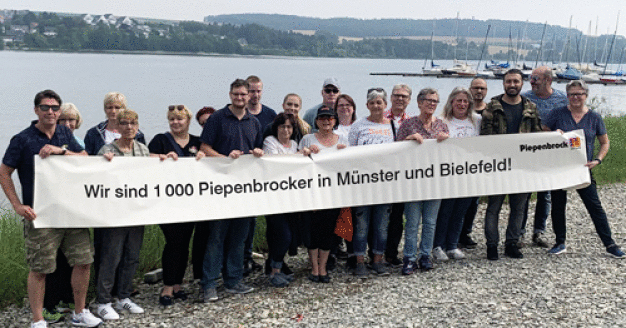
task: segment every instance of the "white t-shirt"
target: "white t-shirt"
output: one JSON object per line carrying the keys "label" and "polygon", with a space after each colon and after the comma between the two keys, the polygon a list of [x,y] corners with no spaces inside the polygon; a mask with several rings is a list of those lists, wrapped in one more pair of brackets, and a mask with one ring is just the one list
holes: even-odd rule
{"label": "white t-shirt", "polygon": [[394,142],[394,139],[392,127],[390,123],[386,124],[382,124],[369,121],[367,118],[361,118],[351,125],[349,136],[350,146],[390,143]]}
{"label": "white t-shirt", "polygon": [[121,135],[120,133],[112,132],[108,130],[105,129],[105,144],[109,144],[118,139],[122,136]]}
{"label": "white t-shirt", "polygon": [[300,143],[298,147],[299,151],[305,147],[309,148],[313,145],[315,145],[322,151],[330,149],[337,150],[337,145],[342,144],[346,146],[350,145],[347,138],[339,135],[338,141],[334,146],[327,147],[321,144],[315,135],[315,133],[311,133],[304,136]]}
{"label": "white t-shirt", "polygon": [[336,130],[334,130],[335,133],[341,136],[344,136],[348,141],[349,136],[349,132],[351,128],[351,125],[345,125],[339,124]]}
{"label": "white t-shirt", "polygon": [[444,119],[443,120],[446,124],[449,130],[449,138],[462,138],[478,136],[480,132],[480,126],[482,117],[477,114],[473,115],[474,123],[468,118],[461,120],[457,119],[453,117],[450,120]]}
{"label": "white t-shirt", "polygon": [[293,154],[297,153],[298,149],[298,144],[294,140],[290,140],[290,146],[286,147],[278,141],[279,140],[275,137],[271,135],[264,139],[263,148],[264,153],[269,154]]}

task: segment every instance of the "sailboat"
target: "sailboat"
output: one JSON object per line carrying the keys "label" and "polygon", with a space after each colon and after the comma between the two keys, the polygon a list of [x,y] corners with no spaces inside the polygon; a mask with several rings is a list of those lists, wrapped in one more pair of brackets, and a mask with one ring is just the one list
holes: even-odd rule
{"label": "sailboat", "polygon": [[430,63],[429,67],[427,67],[428,61],[428,57],[425,61],[424,65],[422,69],[422,74],[425,75],[440,75],[442,74],[442,70],[440,66],[434,63],[434,38],[435,22],[433,19],[433,28],[431,34],[431,48]]}

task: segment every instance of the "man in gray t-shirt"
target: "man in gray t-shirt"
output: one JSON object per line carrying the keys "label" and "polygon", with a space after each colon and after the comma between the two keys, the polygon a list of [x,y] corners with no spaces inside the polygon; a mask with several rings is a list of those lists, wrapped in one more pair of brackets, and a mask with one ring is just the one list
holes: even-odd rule
{"label": "man in gray t-shirt", "polygon": [[[551,87],[552,81],[552,71],[549,67],[543,66],[534,69],[530,77],[530,83],[533,89],[521,94],[525,97],[529,99],[536,104],[542,123],[546,121],[549,113],[553,110],[568,105],[568,100],[566,94],[560,90],[556,90]],[[547,243],[542,236],[545,231],[547,218],[551,209],[551,200],[549,190],[537,193],[533,234],[532,239],[534,245],[542,247],[548,247]],[[528,215],[528,210],[526,210],[522,224],[522,234],[524,234]]]}

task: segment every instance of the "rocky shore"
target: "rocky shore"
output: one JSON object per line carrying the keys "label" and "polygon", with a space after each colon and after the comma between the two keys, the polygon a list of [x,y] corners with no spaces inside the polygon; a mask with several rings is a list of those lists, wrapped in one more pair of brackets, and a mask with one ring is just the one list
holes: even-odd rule
{"label": "rocky shore", "polygon": [[[547,254],[547,249],[530,246],[523,248],[524,259],[511,259],[503,256],[497,261],[487,261],[482,224],[485,206],[481,205],[472,237],[480,243],[476,249],[466,251],[467,259],[436,264],[435,270],[402,277],[399,268],[394,269],[393,274],[385,277],[370,276],[367,280],[358,279],[348,273],[342,260],[334,273],[330,284],[311,283],[307,278],[308,268],[304,250],[296,257],[289,258],[288,262],[295,271],[296,279],[287,288],[272,288],[263,274],[254,274],[245,281],[257,288],[253,293],[245,295],[230,295],[221,288],[217,290],[220,298],[217,302],[205,304],[198,301],[199,287],[195,282],[184,286],[193,294],[188,301],[176,303],[165,309],[158,305],[159,285],[138,284],[140,293],[134,300],[147,311],[141,315],[122,314],[122,320],[105,322],[101,327],[276,327],[280,326],[293,327],[626,327],[626,260],[615,259],[608,256],[578,195],[570,191],[568,207],[568,230],[567,253],[555,256]],[[626,183],[603,186],[600,190],[600,197],[607,212],[615,240],[623,246],[626,234]],[[20,308],[13,306],[0,310],[0,327],[27,327],[30,323],[29,307]],[[508,213],[505,206],[501,214],[500,232],[503,237]],[[554,237],[549,219],[547,236],[551,245]],[[70,327],[67,321],[51,327]],[[525,242],[530,245],[530,235],[526,234]],[[534,214],[534,203],[529,211]],[[532,219],[528,226],[532,230]]]}

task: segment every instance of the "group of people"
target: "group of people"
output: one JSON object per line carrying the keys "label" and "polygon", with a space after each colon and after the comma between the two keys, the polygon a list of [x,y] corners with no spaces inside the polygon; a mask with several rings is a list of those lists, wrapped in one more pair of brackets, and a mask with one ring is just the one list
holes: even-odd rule
{"label": "group of people", "polygon": [[[205,106],[194,116],[204,129],[199,137],[188,133],[194,114],[184,105],[169,105],[165,111],[171,130],[157,135],[148,143],[139,128],[138,114],[127,107],[126,96],[116,92],[107,93],[104,100],[105,120],[87,131],[84,143],[72,133],[81,126],[82,120],[76,107],[63,101],[52,89],[37,93],[33,109],[39,120],[12,138],[0,167],[0,183],[15,212],[24,218],[27,260],[29,265],[28,293],[33,319],[32,327],[46,327],[44,302],[49,312],[58,299],[45,300],[49,294],[58,294],[59,284],[46,284],[46,277],[63,272],[73,293],[62,300],[75,303],[70,321],[76,326],[95,327],[105,320],[120,319],[118,312],[143,313],[142,307],[133,301],[133,281],[143,240],[144,226],[95,228],[92,243],[88,229],[34,228],[33,223],[37,216],[33,209],[34,155],[44,158],[53,155],[99,155],[113,162],[117,156],[147,156],[176,161],[179,157],[229,157],[234,159],[249,154],[257,157],[278,154],[298,154],[302,156],[371,144],[381,144],[407,140],[420,144],[427,138],[443,142],[449,138],[466,138],[481,135],[509,134],[584,129],[589,170],[601,164],[609,149],[609,140],[601,116],[585,106],[589,90],[583,81],[569,82],[564,93],[551,88],[552,74],[548,67],[539,67],[529,76],[532,89],[522,94],[523,74],[517,69],[508,70],[503,79],[504,93],[486,101],[487,82],[480,78],[472,79],[469,88],[456,87],[448,97],[440,117],[434,115],[441,98],[435,88],[424,88],[416,95],[419,113],[406,112],[412,97],[412,89],[406,84],[394,85],[390,95],[381,87],[367,90],[368,117],[357,119],[355,101],[342,91],[337,78],[326,79],[322,86],[322,103],[299,115],[303,100],[296,94],[285,95],[280,114],[261,103],[263,82],[256,76],[236,80],[229,86],[230,103],[220,110]],[[362,206],[270,215],[266,217],[269,254],[264,268],[273,287],[285,287],[295,278],[285,259],[287,253],[294,255],[302,243],[308,250],[311,267],[308,279],[316,283],[330,283],[330,272],[344,244],[349,266],[357,277],[390,274],[390,268],[402,266],[401,273],[407,275],[432,269],[433,262],[465,258],[462,248],[474,248],[477,243],[470,237],[479,197],[471,197]],[[163,286],[158,302],[165,307],[188,297],[182,286],[189,259],[189,243],[193,244],[191,258],[194,279],[200,279],[205,303],[218,300],[217,286],[221,276],[226,292],[240,294],[250,293],[255,289],[243,282],[244,275],[263,267],[252,260],[252,243],[255,227],[255,217],[159,225],[166,241],[162,256]],[[556,240],[549,253],[557,255],[566,251],[566,190],[538,191],[532,240],[536,246],[549,247],[544,236],[547,216],[551,213]],[[516,259],[521,258],[530,194],[508,194],[511,209],[506,232],[504,255]],[[578,191],[608,253],[619,258],[626,256],[612,238],[607,217],[600,202],[592,175],[591,185]],[[488,260],[499,260],[499,213],[507,195],[489,195],[484,225]],[[92,262],[95,269],[97,318],[87,309],[86,298]],[[22,188],[22,200],[18,197],[11,175],[17,169]],[[338,223],[351,225],[350,234],[337,234]],[[404,233],[403,259],[399,259],[399,245]],[[594,156],[594,142],[596,138],[601,146]]]}

